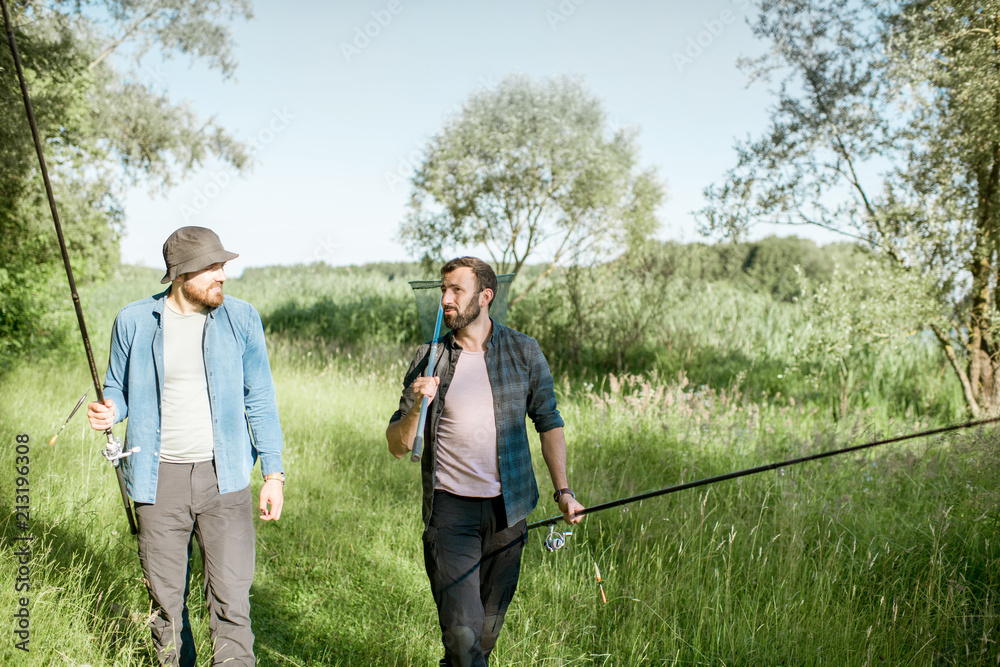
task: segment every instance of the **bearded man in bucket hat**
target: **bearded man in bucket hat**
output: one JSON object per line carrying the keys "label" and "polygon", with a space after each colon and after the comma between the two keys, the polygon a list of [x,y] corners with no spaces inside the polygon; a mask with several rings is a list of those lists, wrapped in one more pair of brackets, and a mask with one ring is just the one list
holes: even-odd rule
{"label": "bearded man in bucket hat", "polygon": [[154,611],[150,624],[157,657],[162,665],[195,666],[196,657],[187,606],[192,538],[196,537],[203,558],[205,587],[214,665],[255,665],[248,596],[254,573],[255,547],[254,509],[250,492],[251,471],[258,457],[265,481],[259,496],[259,519],[267,521],[280,519],[283,502],[282,436],[260,315],[249,303],[223,295],[224,263],[239,256],[225,249],[215,232],[201,227],[182,227],[169,236],[162,249],[167,271],[160,283],[171,285],[162,293],[127,305],[116,316],[104,389],[105,402],[87,406],[91,428],[101,431],[128,417],[125,449],[141,448],[122,462],[128,492],[135,506],[138,528],[138,554]]}

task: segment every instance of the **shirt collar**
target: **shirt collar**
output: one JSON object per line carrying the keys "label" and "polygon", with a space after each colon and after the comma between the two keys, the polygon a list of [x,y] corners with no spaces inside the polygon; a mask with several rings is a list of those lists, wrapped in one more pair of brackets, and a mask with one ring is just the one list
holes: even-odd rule
{"label": "shirt collar", "polygon": [[[168,288],[162,292],[153,296],[154,302],[153,311],[158,317],[162,317],[163,310],[166,306],[166,300],[170,291],[169,285]],[[214,319],[216,311],[225,307],[225,301],[220,306],[208,309],[207,316],[209,318]]]}
{"label": "shirt collar", "polygon": [[[499,330],[502,326],[490,317],[492,325],[492,330],[490,335],[486,341],[486,348],[488,349],[494,347],[498,340]],[[444,343],[448,349],[463,349],[460,344],[458,344],[453,330],[449,330],[444,339]]]}

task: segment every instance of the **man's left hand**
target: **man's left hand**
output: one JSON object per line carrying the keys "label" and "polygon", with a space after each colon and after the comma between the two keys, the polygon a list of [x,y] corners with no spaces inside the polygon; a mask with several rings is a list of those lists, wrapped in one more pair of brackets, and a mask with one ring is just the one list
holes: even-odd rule
{"label": "man's left hand", "polygon": [[283,503],[283,487],[281,481],[276,479],[266,481],[261,489],[259,506],[260,512],[260,519],[264,521],[273,520],[277,521],[280,517]]}
{"label": "man's left hand", "polygon": [[560,511],[562,512],[564,521],[568,524],[573,525],[579,523],[584,517],[578,514],[581,510],[585,509],[583,505],[576,500],[574,496],[568,493],[565,493],[560,496],[558,504]]}

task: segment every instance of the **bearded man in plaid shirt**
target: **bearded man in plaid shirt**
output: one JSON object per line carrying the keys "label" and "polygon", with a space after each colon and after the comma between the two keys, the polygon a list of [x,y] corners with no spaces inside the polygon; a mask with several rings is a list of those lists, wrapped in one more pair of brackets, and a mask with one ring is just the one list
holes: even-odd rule
{"label": "bearded man in plaid shirt", "polygon": [[425,565],[438,612],[445,652],[441,665],[485,667],[517,585],[528,514],[535,508],[539,495],[532,467],[525,417],[530,418],[540,436],[541,450],[554,487],[554,498],[567,524],[579,523],[581,506],[567,484],[564,424],[557,408],[551,372],[536,340],[491,320],[488,310],[499,286],[494,270],[486,263],[474,257],[459,257],[441,267],[443,321],[451,331],[433,343],[438,349],[434,372],[426,377],[431,343],[420,346],[404,379],[404,390],[386,433],[390,453],[399,458],[413,449],[422,398],[431,399],[424,437],[426,445],[422,466]]}

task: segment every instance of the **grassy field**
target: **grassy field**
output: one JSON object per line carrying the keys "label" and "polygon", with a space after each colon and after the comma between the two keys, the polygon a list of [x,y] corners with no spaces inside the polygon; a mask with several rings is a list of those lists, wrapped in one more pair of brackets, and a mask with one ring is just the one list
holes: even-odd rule
{"label": "grassy field", "polygon": [[[996,432],[984,430],[927,439],[747,477],[588,516],[557,553],[544,550],[545,530],[531,531],[521,581],[491,665],[1000,665],[1000,496]],[[439,658],[439,633],[420,553],[419,470],[388,455],[383,437],[416,332],[404,277],[275,271],[249,272],[227,290],[258,305],[265,320],[285,437],[286,505],[281,522],[257,527],[257,574],[251,594],[257,653],[262,665],[430,665]],[[595,502],[962,419],[959,396],[934,354],[921,347],[879,354],[857,372],[849,396],[829,396],[802,371],[785,382],[781,332],[792,312],[720,289],[691,296],[664,328],[665,343],[654,366],[636,374],[557,370],[557,390],[570,444],[570,480],[585,504]],[[47,444],[83,391],[93,392],[81,349],[64,358],[21,364],[0,378],[1,436],[7,444],[0,453],[3,550],[0,554],[0,607],[5,611],[0,665],[152,665],[147,623],[149,604],[111,470],[99,455],[101,440],[78,414],[51,448]],[[98,364],[103,369],[112,317],[125,302],[158,291],[157,272],[127,268],[117,280],[83,294]],[[26,531],[16,525],[16,435],[29,435],[31,517]],[[202,664],[209,651],[197,563],[191,603]],[[31,652],[15,649],[14,616],[22,596],[29,597]],[[17,551],[31,535],[30,592],[19,592]],[[545,492],[532,521],[555,513]],[[593,572],[599,565],[608,601],[603,604]],[[549,484],[539,455],[535,467],[543,492]]]}

